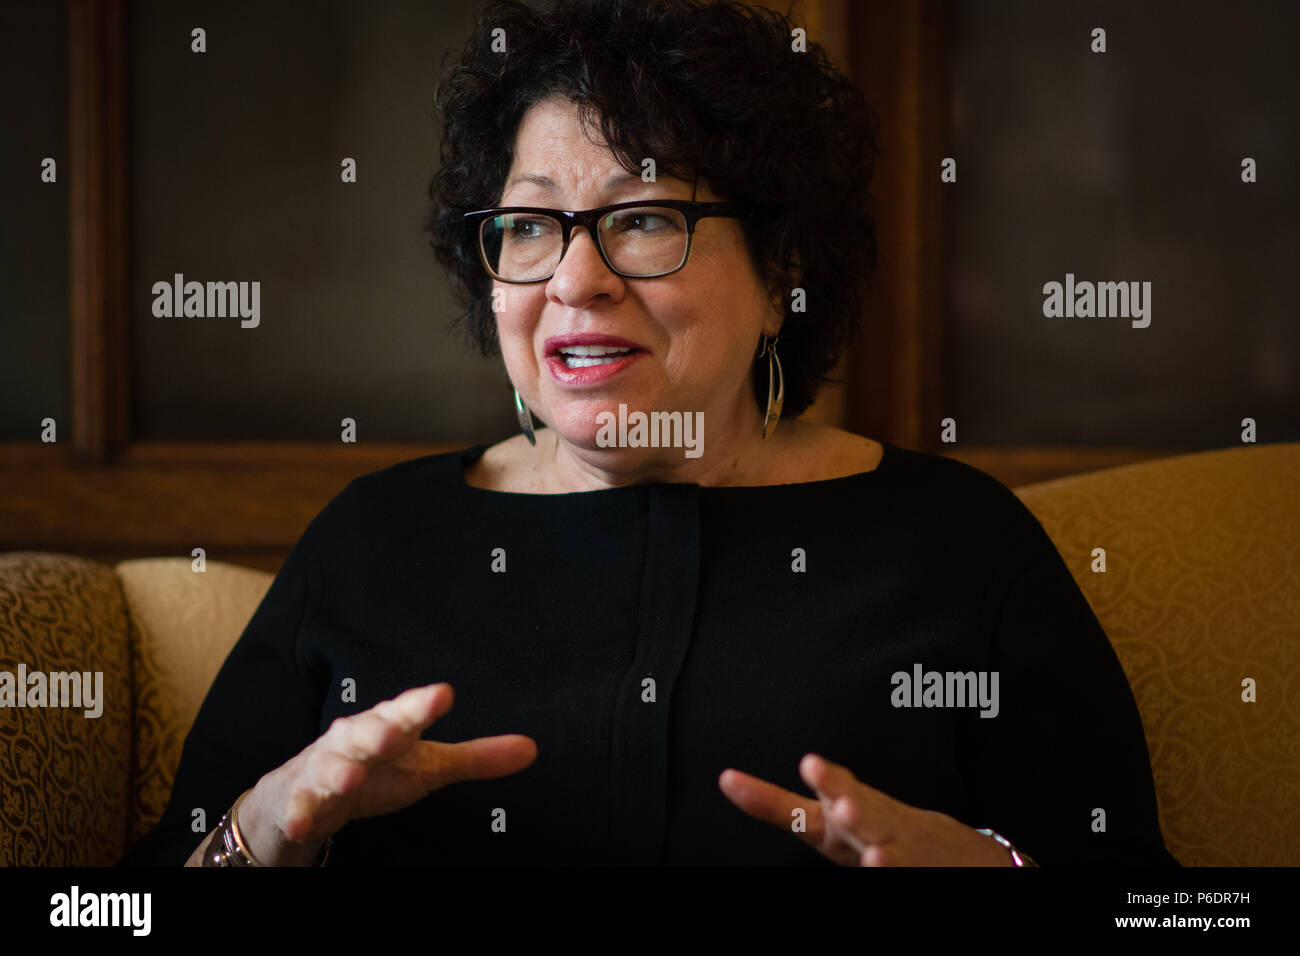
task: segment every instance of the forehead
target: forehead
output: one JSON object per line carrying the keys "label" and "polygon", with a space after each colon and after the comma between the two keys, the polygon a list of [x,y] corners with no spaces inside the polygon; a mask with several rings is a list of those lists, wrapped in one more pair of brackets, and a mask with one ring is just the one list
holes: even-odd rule
{"label": "forehead", "polygon": [[583,129],[579,117],[579,104],[557,94],[538,101],[529,107],[521,121],[516,136],[517,149],[546,150],[562,147],[579,148],[589,152],[606,152],[613,158],[597,129]]}
{"label": "forehead", "polygon": [[[640,175],[624,169],[595,126],[584,127],[580,120],[578,104],[559,94],[532,104],[522,119],[516,134],[512,160],[505,186],[507,193],[524,191],[544,193],[611,192],[621,186],[629,188],[642,182]],[[675,187],[682,182],[668,175],[657,176],[657,182]],[[691,185],[688,181],[685,185],[688,196]]]}
{"label": "forehead", "polygon": [[584,129],[579,118],[578,105],[562,97],[551,97],[534,104],[523,117],[516,135],[508,187],[516,175],[542,177],[565,186],[584,181],[604,180],[610,172],[621,168],[616,158],[596,129]]}

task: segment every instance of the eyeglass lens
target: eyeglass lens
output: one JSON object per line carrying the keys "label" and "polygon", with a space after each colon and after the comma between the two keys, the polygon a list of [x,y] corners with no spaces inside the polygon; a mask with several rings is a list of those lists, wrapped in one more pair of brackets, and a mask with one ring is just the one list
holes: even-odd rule
{"label": "eyeglass lens", "polygon": [[[673,271],[683,263],[688,247],[688,232],[685,216],[680,210],[649,205],[612,211],[600,217],[598,226],[599,240],[606,256],[615,270],[627,276],[654,276]],[[481,225],[481,242],[485,258],[496,277],[508,281],[539,280],[550,276],[556,269],[564,250],[562,223],[554,217],[535,213],[511,213],[486,218]]]}

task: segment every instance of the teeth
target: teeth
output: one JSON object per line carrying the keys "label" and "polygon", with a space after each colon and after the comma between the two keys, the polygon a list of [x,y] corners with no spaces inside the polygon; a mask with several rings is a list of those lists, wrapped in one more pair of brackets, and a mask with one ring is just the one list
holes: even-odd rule
{"label": "teeth", "polygon": [[574,345],[561,347],[559,351],[567,367],[572,368],[579,368],[607,364],[618,360],[633,350],[629,347],[615,347],[592,345]]}
{"label": "teeth", "polygon": [[561,352],[568,355],[591,356],[598,356],[625,353],[631,350],[627,347],[609,347],[589,345],[574,345],[560,348]]}
{"label": "teeth", "polygon": [[621,354],[601,357],[594,356],[590,357],[565,354],[563,357],[567,367],[572,368],[577,368],[608,364],[617,361],[622,357]]}

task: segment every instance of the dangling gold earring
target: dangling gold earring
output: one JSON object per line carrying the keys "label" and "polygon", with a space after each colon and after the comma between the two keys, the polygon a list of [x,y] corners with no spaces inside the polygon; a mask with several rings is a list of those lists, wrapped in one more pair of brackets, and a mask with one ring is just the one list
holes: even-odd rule
{"label": "dangling gold earring", "polygon": [[763,438],[768,437],[769,432],[774,430],[780,418],[784,401],[784,387],[783,372],[776,350],[776,346],[779,336],[768,337],[764,336],[758,358],[768,355],[768,399],[761,434]]}
{"label": "dangling gold earring", "polygon": [[527,406],[516,388],[514,392],[515,407],[518,422],[524,435],[532,446],[536,446],[536,440],[531,412]]}

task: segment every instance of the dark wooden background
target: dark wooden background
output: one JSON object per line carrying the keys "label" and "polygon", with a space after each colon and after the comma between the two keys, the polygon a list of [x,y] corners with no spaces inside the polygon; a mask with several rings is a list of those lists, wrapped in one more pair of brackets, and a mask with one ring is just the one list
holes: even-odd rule
{"label": "dark wooden background", "polygon": [[[132,371],[127,343],[128,216],[132,199],[127,187],[130,164],[124,127],[127,60],[124,0],[70,0],[67,5],[69,55],[68,154],[70,421],[57,444],[0,443],[0,551],[26,549],[69,552],[110,562],[140,556],[189,555],[191,547],[202,545],[210,558],[274,571],[313,516],[353,477],[407,459],[455,447],[432,444],[143,442],[134,439],[130,414]],[[880,244],[891,253],[883,261],[867,311],[892,320],[864,322],[865,334],[842,365],[843,385],[828,389],[808,417],[910,448],[951,455],[975,465],[1012,486],[1178,452],[1171,447],[941,447],[937,427],[943,405],[944,210],[933,157],[946,155],[945,3],[916,0],[812,0],[799,11],[809,30],[858,83],[893,136],[893,150],[877,165],[875,193],[880,197]]]}

